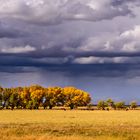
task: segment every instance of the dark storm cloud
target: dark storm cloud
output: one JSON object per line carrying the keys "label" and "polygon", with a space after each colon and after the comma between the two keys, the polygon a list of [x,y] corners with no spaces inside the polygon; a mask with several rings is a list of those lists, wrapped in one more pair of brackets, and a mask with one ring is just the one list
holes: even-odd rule
{"label": "dark storm cloud", "polygon": [[[78,1],[72,0],[38,0],[40,1],[33,0],[29,1],[25,0],[14,0],[16,1],[8,0],[6,2],[3,0],[0,3],[0,18],[1,22],[0,27],[0,72],[25,72],[29,71],[23,67],[30,67],[44,69],[44,70],[65,72],[69,75],[76,75],[89,73],[94,76],[122,76],[126,72],[138,70],[140,62],[140,51],[139,47],[140,43],[139,39],[140,35],[140,26],[135,26],[120,33],[116,33],[106,31],[98,33],[98,30],[96,31],[87,25],[90,23],[86,21],[90,21],[94,24],[97,20],[99,23],[98,29],[103,21],[104,20],[113,21],[113,19],[129,15],[135,15],[134,9],[138,6],[139,0],[126,0],[122,1],[118,0],[76,0]],[[88,23],[83,25],[81,20]],[[134,65],[133,69],[130,68]],[[35,71],[32,68],[31,71]]]}
{"label": "dark storm cloud", "polygon": [[9,73],[31,73],[35,72],[42,73],[42,74],[47,72],[58,73],[63,73],[64,76],[73,78],[84,77],[86,76],[87,78],[90,74],[90,77],[111,77],[113,78],[118,77],[131,78],[135,77],[140,76],[140,71],[139,73],[140,66],[136,64],[90,64],[84,65],[76,64],[68,64],[58,65],[48,64],[44,65],[40,64],[32,64],[32,66],[24,65],[26,66],[0,66],[0,72]]}
{"label": "dark storm cloud", "polygon": [[27,36],[27,33],[22,29],[18,28],[14,25],[11,26],[10,23],[10,21],[6,22],[2,22],[5,21],[1,19],[0,22],[0,39],[5,38],[12,38],[10,39],[14,38],[12,39],[17,38],[21,38]]}
{"label": "dark storm cloud", "polygon": [[34,69],[30,67],[25,67],[13,66],[15,67],[11,66],[0,66],[0,73],[15,73],[13,74],[20,73],[31,73],[29,72],[33,73],[34,71]]}
{"label": "dark storm cloud", "polygon": [[18,38],[25,37],[26,33],[25,35],[24,31],[17,30],[11,29],[4,29],[0,27],[0,39],[5,38],[12,38],[10,39],[14,38]]}
{"label": "dark storm cloud", "polygon": [[112,5],[117,6],[124,4],[128,3],[127,4],[135,3],[137,6],[138,4],[139,6],[140,2],[139,0],[112,0]]}
{"label": "dark storm cloud", "polygon": [[[136,57],[140,57],[140,52],[108,52],[102,51],[102,52],[97,51],[93,52],[87,51],[89,52],[79,52],[75,53],[67,52],[59,50],[59,53],[58,51],[54,49],[55,50],[51,49],[53,50],[46,50],[43,52],[38,50],[38,52],[36,51],[37,52],[25,53],[21,53],[23,52],[11,54],[12,53],[2,53],[1,52],[0,57],[5,56],[5,57],[12,56],[10,57],[15,56],[15,60],[17,60],[16,56],[17,57],[20,59],[26,60],[26,57],[30,59],[27,60],[33,59],[37,59],[35,60],[43,58],[45,59],[46,57],[46,59],[57,58],[55,59],[67,58],[68,60],[72,60],[76,58],[84,58],[95,57],[102,58],[106,57],[107,58],[111,58],[109,59],[116,57],[130,57],[132,59]],[[72,61],[68,61],[70,62]]]}

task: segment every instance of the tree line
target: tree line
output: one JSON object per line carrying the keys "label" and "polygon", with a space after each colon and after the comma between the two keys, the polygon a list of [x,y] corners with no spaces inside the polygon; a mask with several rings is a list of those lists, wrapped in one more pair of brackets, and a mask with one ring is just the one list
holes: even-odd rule
{"label": "tree line", "polygon": [[86,106],[91,102],[91,98],[90,94],[82,90],[78,89],[74,87],[63,87],[65,88],[57,87],[48,87],[46,88],[39,85],[31,85],[33,86],[25,87],[7,88],[0,87],[0,109],[11,109],[13,110],[14,108],[21,109],[38,109],[41,107],[45,109],[49,108],[50,109],[51,109],[56,106],[63,106],[70,107],[70,109],[73,109],[79,106]]}
{"label": "tree line", "polygon": [[[93,109],[93,105],[91,103],[91,98],[90,94],[82,90],[78,89],[74,87],[63,87],[65,88],[57,87],[43,87],[39,85],[32,85],[28,87],[4,88],[2,87],[0,87],[0,109],[11,109],[13,110],[14,108],[21,109],[37,109],[42,108],[47,109],[52,109],[52,108],[57,106],[64,107],[68,107],[71,109],[72,109],[83,106],[87,108],[89,111],[89,109]],[[112,109],[116,110],[125,109],[136,109],[138,106],[137,102],[133,101],[128,105],[125,104],[125,102],[115,102],[111,99],[107,99],[106,101],[102,100],[101,100],[97,103],[96,108],[100,110],[107,110]]]}
{"label": "tree line", "polygon": [[127,109],[125,110],[132,109],[136,109],[138,106],[137,102],[135,101],[130,102],[127,106],[126,103],[123,101],[118,102],[114,102],[113,100],[109,98],[110,99],[105,100],[107,101],[101,100],[99,101],[97,105],[97,108],[101,110],[107,110],[111,109],[118,110]]}

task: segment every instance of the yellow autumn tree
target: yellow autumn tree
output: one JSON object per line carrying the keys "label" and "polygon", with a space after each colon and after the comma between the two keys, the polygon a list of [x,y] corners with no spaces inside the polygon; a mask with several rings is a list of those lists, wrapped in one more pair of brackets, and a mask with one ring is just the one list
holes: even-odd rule
{"label": "yellow autumn tree", "polygon": [[65,96],[65,105],[70,107],[72,109],[76,108],[78,106],[85,106],[89,104],[91,100],[91,98],[89,94],[88,93],[81,90],[77,89],[74,87],[65,87],[63,90],[63,92]]}
{"label": "yellow autumn tree", "polygon": [[63,98],[64,100],[64,96],[62,94],[62,88],[60,87],[49,87],[45,90],[44,103],[44,108],[48,106],[50,110],[51,108],[52,110],[52,107],[60,105],[64,105]]}
{"label": "yellow autumn tree", "polygon": [[20,95],[21,97],[22,102],[22,106],[24,109],[28,107],[27,106],[30,100],[31,100],[30,93],[30,88],[28,87],[24,87],[23,90]]}
{"label": "yellow autumn tree", "polygon": [[0,87],[0,107],[3,108],[9,108],[14,109],[16,106],[16,108],[31,109],[39,109],[39,107],[44,107],[44,109],[48,107],[51,109],[55,106],[68,106],[72,109],[77,107],[78,106],[84,106],[88,105],[91,100],[91,99],[90,95],[86,92],[81,90],[74,87],[67,87],[63,88],[59,87],[51,87],[45,88],[39,85],[32,85],[28,87],[4,88]]}
{"label": "yellow autumn tree", "polygon": [[44,95],[44,90],[42,89],[38,89],[33,91],[32,90],[31,95],[32,106],[34,109],[38,109],[42,102],[43,98],[45,94]]}

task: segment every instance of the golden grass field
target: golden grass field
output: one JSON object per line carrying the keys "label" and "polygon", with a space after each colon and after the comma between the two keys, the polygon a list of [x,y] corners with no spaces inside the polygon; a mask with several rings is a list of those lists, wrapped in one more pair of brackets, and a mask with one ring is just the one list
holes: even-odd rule
{"label": "golden grass field", "polygon": [[81,111],[75,110],[71,111],[53,110],[16,110],[12,111],[8,110],[0,110],[0,140],[140,140],[140,110],[134,111]]}

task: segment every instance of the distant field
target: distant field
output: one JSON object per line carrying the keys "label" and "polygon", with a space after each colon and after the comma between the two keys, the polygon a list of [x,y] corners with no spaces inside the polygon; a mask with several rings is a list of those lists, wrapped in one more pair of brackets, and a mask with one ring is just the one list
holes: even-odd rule
{"label": "distant field", "polygon": [[56,140],[140,140],[140,110],[134,111],[75,111],[77,110],[69,111],[71,110],[66,111],[58,110],[59,111],[49,110],[21,110],[16,110],[12,111],[8,110],[0,110],[0,140]]}

